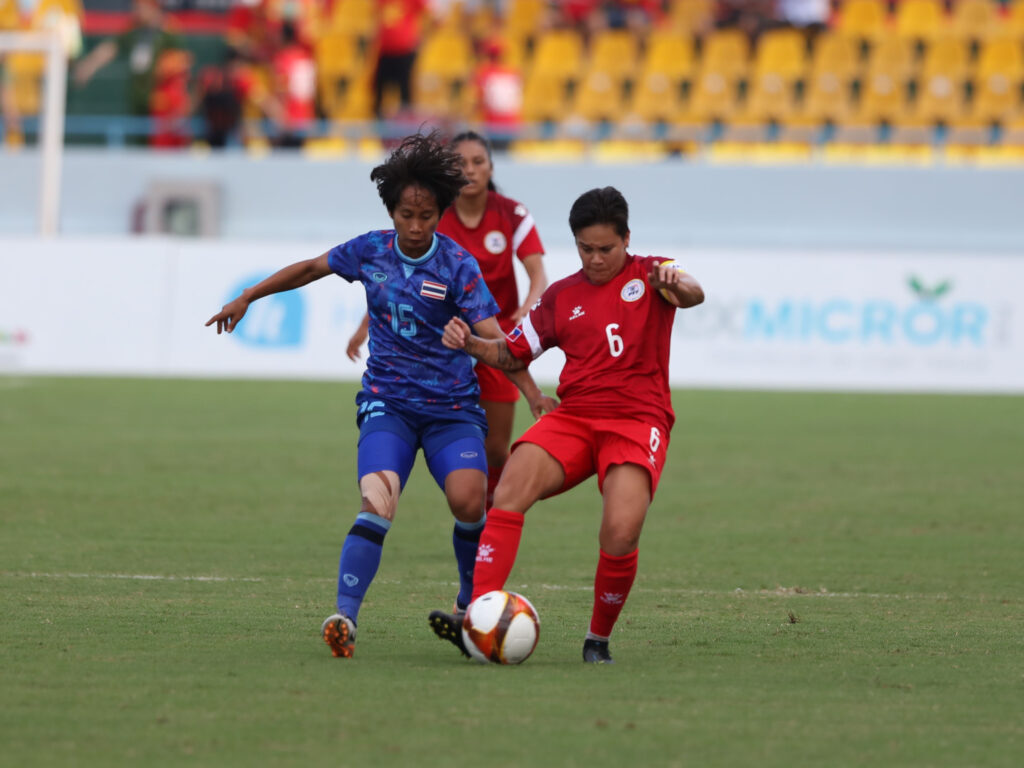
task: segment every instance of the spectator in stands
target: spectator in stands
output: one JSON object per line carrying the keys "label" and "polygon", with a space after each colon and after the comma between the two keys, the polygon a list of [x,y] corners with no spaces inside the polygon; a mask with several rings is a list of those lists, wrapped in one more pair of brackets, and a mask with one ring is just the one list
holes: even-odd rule
{"label": "spectator in stands", "polygon": [[257,75],[253,66],[234,48],[229,48],[224,63],[205,67],[200,74],[197,97],[198,111],[204,123],[204,138],[210,147],[219,149],[242,142],[252,137],[247,129],[246,118],[247,114],[260,118],[274,118],[278,116],[277,105]]}
{"label": "spectator in stands", "polygon": [[291,21],[287,21],[282,25],[281,38],[281,47],[275,54],[272,61],[273,67],[274,98],[280,105],[277,111],[278,133],[274,143],[282,147],[301,147],[316,118],[316,65],[311,50],[299,41],[296,25]]}
{"label": "spectator in stands", "polygon": [[188,51],[177,49],[169,49],[161,53],[156,63],[154,75],[154,87],[150,100],[150,113],[154,120],[154,131],[150,142],[153,147],[168,148],[177,148],[187,146],[191,140],[189,121],[192,110],[192,101],[190,93],[190,79],[193,57]]}
{"label": "spectator in stands", "polygon": [[133,7],[133,18],[130,28],[122,34],[102,41],[80,60],[73,69],[73,81],[83,87],[100,70],[118,57],[126,58],[130,73],[127,96],[127,114],[137,117],[150,116],[150,100],[154,87],[156,64],[167,50],[184,50],[184,45],[180,38],[168,29],[169,25],[158,0],[135,0]]}
{"label": "spectator in stands", "polygon": [[505,147],[521,124],[524,86],[523,75],[519,68],[502,62],[503,44],[497,37],[483,41],[480,47],[479,63],[473,79],[480,119],[486,124],[488,133],[492,136],[492,145],[500,149]]}
{"label": "spectator in stands", "polygon": [[430,17],[427,0],[378,0],[378,23],[377,30],[378,57],[374,81],[374,113],[379,118],[384,117],[382,110],[385,91],[390,86],[397,86],[399,93],[400,103],[399,112],[404,113],[411,111],[413,105],[412,88],[412,74],[416,56],[421,45],[424,28]]}
{"label": "spectator in stands", "polygon": [[750,39],[754,43],[763,31],[777,25],[776,16],[775,0],[721,0],[716,9],[715,27],[720,28],[732,28],[741,29]]}

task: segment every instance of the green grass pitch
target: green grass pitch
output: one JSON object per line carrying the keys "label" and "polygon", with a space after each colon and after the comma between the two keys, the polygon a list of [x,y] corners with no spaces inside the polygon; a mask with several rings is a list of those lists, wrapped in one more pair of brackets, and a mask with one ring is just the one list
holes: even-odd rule
{"label": "green grass pitch", "polygon": [[511,585],[534,601],[542,618],[541,644],[522,667],[475,666],[430,634],[427,613],[450,605],[455,589],[450,516],[423,465],[417,463],[385,548],[382,566],[361,613],[356,657],[334,660],[317,632],[332,609],[338,552],[359,504],[355,480],[354,384],[0,377],[0,764],[6,766],[105,765],[598,766],[1018,766],[1024,743],[1024,397],[992,397],[678,391],[669,464],[643,534],[638,580],[613,639],[615,666],[585,667],[578,656],[589,613],[600,506],[594,481],[531,510]]}

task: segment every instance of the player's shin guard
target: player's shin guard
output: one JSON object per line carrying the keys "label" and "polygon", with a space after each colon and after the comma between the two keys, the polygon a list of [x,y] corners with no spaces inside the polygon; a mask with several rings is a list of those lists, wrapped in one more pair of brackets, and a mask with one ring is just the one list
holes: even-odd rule
{"label": "player's shin guard", "polygon": [[486,521],[486,515],[480,521],[473,523],[464,523],[456,520],[453,531],[453,546],[459,573],[460,588],[456,601],[456,607],[461,610],[466,608],[472,596],[474,570],[479,541]]}
{"label": "player's shin guard", "polygon": [[350,618],[356,623],[360,606],[380,564],[384,538],[390,526],[390,522],[384,518],[368,512],[361,512],[357,517],[345,540],[340,557],[339,568],[337,602],[338,612]]}
{"label": "player's shin guard", "polygon": [[524,514],[495,508],[488,511],[485,525],[478,546],[474,571],[472,598],[474,599],[487,592],[503,588],[514,564],[521,538],[524,519]]}
{"label": "player's shin guard", "polygon": [[637,572],[638,562],[638,549],[624,556],[612,556],[601,550],[594,583],[594,604],[588,637],[607,639],[611,633],[629,594]]}

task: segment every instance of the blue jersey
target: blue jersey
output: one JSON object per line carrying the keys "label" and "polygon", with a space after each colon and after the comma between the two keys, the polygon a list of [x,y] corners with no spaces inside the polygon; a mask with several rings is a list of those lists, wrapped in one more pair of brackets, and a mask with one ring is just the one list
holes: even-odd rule
{"label": "blue jersey", "polygon": [[331,270],[350,282],[360,281],[365,288],[369,318],[368,360],[362,383],[364,396],[391,398],[414,404],[461,408],[478,404],[479,389],[473,369],[474,361],[466,352],[447,349],[441,342],[444,327],[454,315],[472,325],[500,312],[484,281],[475,258],[453,240],[437,233],[429,251],[419,259],[410,259],[398,250],[395,230],[369,232],[330,249],[327,260]]}

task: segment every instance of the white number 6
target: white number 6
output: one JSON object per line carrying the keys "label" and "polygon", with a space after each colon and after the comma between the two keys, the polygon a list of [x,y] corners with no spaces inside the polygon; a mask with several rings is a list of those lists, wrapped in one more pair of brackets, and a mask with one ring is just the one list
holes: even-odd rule
{"label": "white number 6", "polygon": [[660,433],[657,427],[652,427],[650,437],[650,449],[652,453],[657,451],[660,444]]}
{"label": "white number 6", "polygon": [[624,350],[624,343],[621,337],[612,332],[619,328],[619,324],[613,323],[606,326],[606,334],[610,349],[610,354],[614,357],[620,356]]}

